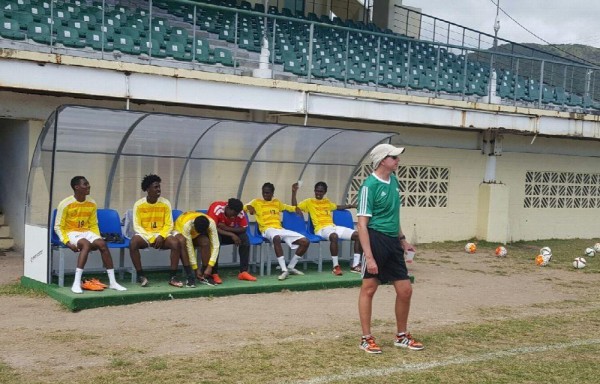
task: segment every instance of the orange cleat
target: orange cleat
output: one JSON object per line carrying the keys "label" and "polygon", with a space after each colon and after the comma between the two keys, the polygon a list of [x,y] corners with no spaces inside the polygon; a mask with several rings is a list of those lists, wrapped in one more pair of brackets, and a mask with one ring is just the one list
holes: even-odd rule
{"label": "orange cleat", "polygon": [[215,283],[218,284],[222,284],[222,280],[218,274],[212,274],[212,277]]}
{"label": "orange cleat", "polygon": [[246,271],[243,271],[238,274],[238,279],[240,280],[251,281],[255,281],[258,279]]}
{"label": "orange cleat", "polygon": [[86,280],[82,282],[81,287],[81,288],[85,290],[96,291],[103,291],[104,289],[103,287],[94,283],[90,280]]}
{"label": "orange cleat", "polygon": [[333,268],[332,273],[337,276],[339,276],[343,275],[341,268],[339,265],[338,265]]}
{"label": "orange cleat", "polygon": [[96,278],[92,278],[88,280],[92,282],[92,283],[97,285],[103,288],[107,288],[108,286],[100,281],[100,280]]}

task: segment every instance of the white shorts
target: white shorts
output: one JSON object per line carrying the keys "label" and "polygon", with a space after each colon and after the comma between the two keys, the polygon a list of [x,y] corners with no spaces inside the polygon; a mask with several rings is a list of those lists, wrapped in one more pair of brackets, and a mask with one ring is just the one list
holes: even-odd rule
{"label": "white shorts", "polygon": [[333,233],[337,234],[339,239],[347,240],[351,240],[351,237],[356,230],[345,227],[337,226],[328,226],[323,228],[315,234],[321,237],[328,240],[330,235]]}
{"label": "white shorts", "polygon": [[[148,235],[144,235],[139,233],[135,233],[134,236],[138,236],[145,240],[148,246],[152,245],[160,234],[159,232],[154,232],[156,233],[151,233]],[[177,234],[177,232],[174,233],[172,232],[167,235],[167,237],[172,236]]]}
{"label": "white shorts", "polygon": [[268,239],[273,242],[273,237],[280,236],[281,240],[285,242],[291,249],[297,249],[299,244],[292,244],[297,240],[305,237],[299,233],[285,229],[268,228],[262,235],[264,237]]}
{"label": "white shorts", "polygon": [[76,246],[77,246],[79,240],[85,239],[91,243],[99,239],[101,239],[101,237],[96,234],[95,233],[90,231],[82,232],[72,231],[74,232],[69,232],[67,235],[70,243]]}

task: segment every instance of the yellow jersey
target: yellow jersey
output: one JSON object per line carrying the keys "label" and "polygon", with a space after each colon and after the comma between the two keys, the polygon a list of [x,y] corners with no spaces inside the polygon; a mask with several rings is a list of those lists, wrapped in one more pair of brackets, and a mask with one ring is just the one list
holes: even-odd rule
{"label": "yellow jersey", "polygon": [[336,209],[338,206],[326,197],[320,200],[315,198],[309,198],[302,201],[297,205],[301,210],[310,214],[310,217],[314,227],[314,232],[317,233],[322,229],[328,226],[333,226],[334,224],[332,215],[332,211]]}
{"label": "yellow jersey", "polygon": [[166,239],[173,229],[172,211],[170,202],[166,198],[159,197],[156,203],[152,204],[147,202],[147,197],[139,199],[134,205],[133,212],[133,225],[135,233],[141,234],[152,243],[157,236],[156,233]]}
{"label": "yellow jersey", "polygon": [[186,246],[192,269],[197,269],[197,257],[193,243],[193,239],[199,235],[194,226],[194,220],[198,217],[204,216],[208,218],[209,222],[208,235],[210,242],[210,249],[211,255],[208,263],[210,267],[215,265],[218,257],[220,244],[216,225],[213,219],[206,214],[199,212],[190,211],[184,213],[179,216],[175,223],[175,230],[183,235],[186,240]]}
{"label": "yellow jersey", "polygon": [[54,229],[61,241],[65,244],[69,243],[68,233],[73,232],[84,232],[91,231],[100,237],[97,215],[97,206],[94,200],[87,196],[83,202],[77,201],[74,196],[69,196],[61,201],[58,206],[55,221]]}
{"label": "yellow jersey", "polygon": [[245,206],[246,212],[248,206],[252,206],[255,210],[255,216],[260,232],[263,233],[269,228],[282,229],[281,219],[280,215],[282,211],[295,212],[296,208],[293,206],[285,204],[277,199],[273,198],[270,202],[262,199],[254,199]]}

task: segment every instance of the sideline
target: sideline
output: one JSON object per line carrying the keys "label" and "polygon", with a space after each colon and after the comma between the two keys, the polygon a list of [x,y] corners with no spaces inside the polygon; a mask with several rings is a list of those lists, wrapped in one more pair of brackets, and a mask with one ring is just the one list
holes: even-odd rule
{"label": "sideline", "polygon": [[419,363],[405,364],[399,366],[379,369],[371,369],[356,371],[351,371],[345,374],[317,377],[307,380],[294,382],[298,384],[320,384],[338,381],[346,381],[350,379],[366,377],[381,376],[385,376],[410,371],[422,371],[452,365],[461,365],[487,361],[507,357],[531,353],[535,353],[558,350],[574,347],[581,346],[600,344],[600,339],[589,339],[587,340],[578,340],[568,343],[563,343],[546,345],[531,347],[524,347],[488,353],[470,357],[458,357],[450,359]]}

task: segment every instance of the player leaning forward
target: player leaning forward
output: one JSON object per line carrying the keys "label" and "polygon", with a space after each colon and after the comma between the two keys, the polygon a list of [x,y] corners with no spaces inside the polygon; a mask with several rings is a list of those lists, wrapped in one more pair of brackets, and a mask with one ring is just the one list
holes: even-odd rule
{"label": "player leaning forward", "polygon": [[423,350],[423,345],[411,337],[407,330],[407,324],[412,293],[412,287],[410,282],[404,257],[405,250],[413,250],[412,245],[408,243],[401,230],[399,213],[400,207],[399,186],[394,172],[398,169],[399,155],[404,152],[404,148],[397,148],[389,144],[380,144],[371,150],[370,157],[375,171],[363,182],[359,192],[357,212],[359,238],[364,253],[363,278],[359,296],[359,314],[363,337],[359,347],[368,353],[382,353],[371,333],[372,299],[380,284],[390,282],[394,287],[396,293],[395,310],[397,332],[394,345],[415,350]]}

